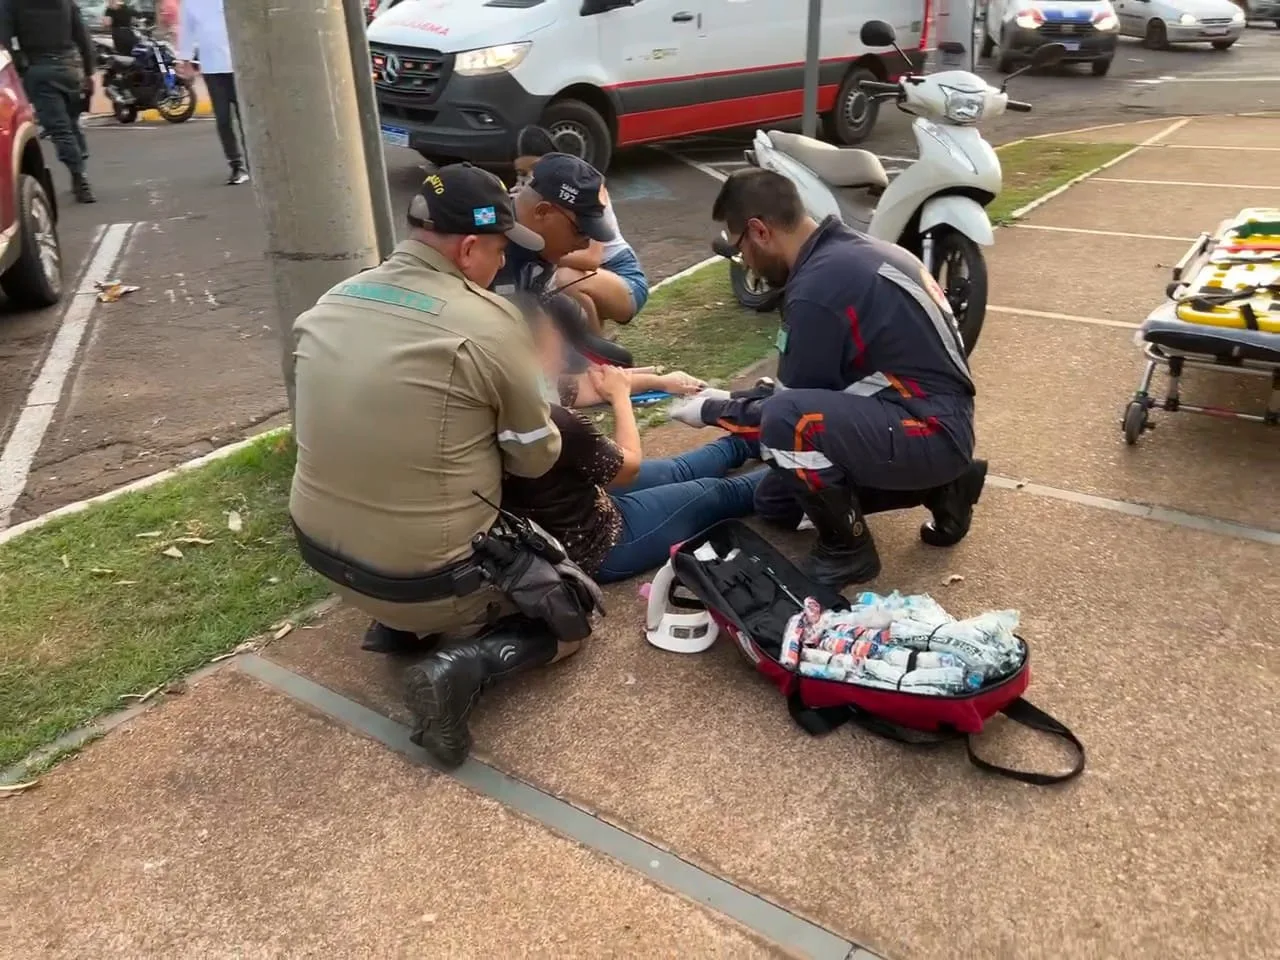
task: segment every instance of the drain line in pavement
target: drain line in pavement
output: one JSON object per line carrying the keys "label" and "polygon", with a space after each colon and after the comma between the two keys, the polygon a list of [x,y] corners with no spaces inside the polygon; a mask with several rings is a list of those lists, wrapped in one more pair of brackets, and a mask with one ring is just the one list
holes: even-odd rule
{"label": "drain line in pavement", "polygon": [[235,662],[238,669],[284,694],[377,741],[415,763],[445,773],[473,791],[501,803],[561,835],[625,865],[662,886],[726,916],[782,948],[818,960],[879,960],[877,956],[836,934],[700,868],[655,845],[473,758],[454,771],[440,771],[424,750],[411,742],[409,728],[263,657],[249,653]]}

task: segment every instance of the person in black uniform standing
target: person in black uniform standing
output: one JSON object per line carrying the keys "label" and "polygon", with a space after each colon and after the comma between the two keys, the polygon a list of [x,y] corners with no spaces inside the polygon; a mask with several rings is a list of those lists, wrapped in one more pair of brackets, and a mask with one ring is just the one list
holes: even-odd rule
{"label": "person in black uniform standing", "polygon": [[110,25],[110,33],[116,54],[120,56],[131,56],[134,48],[138,43],[138,36],[134,28],[134,22],[138,12],[125,0],[110,0],[103,16]]}
{"label": "person in black uniform standing", "polygon": [[58,158],[71,172],[74,195],[80,203],[94,202],[95,198],[85,173],[85,144],[77,122],[87,78],[91,78],[96,67],[93,46],[77,5],[71,0],[0,0],[0,42],[13,51],[26,91],[41,125],[55,145]]}

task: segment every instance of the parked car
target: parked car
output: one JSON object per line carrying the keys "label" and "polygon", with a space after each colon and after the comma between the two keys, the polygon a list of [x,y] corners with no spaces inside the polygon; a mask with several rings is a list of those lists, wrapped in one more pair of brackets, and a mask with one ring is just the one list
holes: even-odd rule
{"label": "parked car", "polygon": [[985,57],[996,56],[999,71],[1008,73],[1027,62],[1036,49],[1048,43],[1059,43],[1066,49],[1061,62],[1089,62],[1094,76],[1104,76],[1110,69],[1116,50],[1119,22],[1111,2],[1107,0],[1058,0],[1049,3],[1038,0],[989,0],[984,21],[981,54]]}
{"label": "parked car", "polygon": [[[518,128],[536,121],[549,129],[562,150],[581,155],[603,170],[618,147],[734,127],[769,125],[802,113],[807,4],[796,0],[487,0],[385,0],[367,29],[384,139],[432,157],[503,163],[510,160]],[[859,80],[889,80],[923,63],[935,0],[844,0],[827,3],[823,12],[819,106],[828,138],[849,145],[865,139],[874,127],[878,106],[858,87]],[[862,23],[877,18],[891,22],[907,55],[868,49],[858,39]]]}
{"label": "parked car", "polygon": [[1255,21],[1264,20],[1273,22],[1277,28],[1280,28],[1280,0],[1235,0],[1236,4],[1245,12],[1246,21]]}
{"label": "parked car", "polygon": [[1217,50],[1228,50],[1239,38],[1246,26],[1245,12],[1230,0],[1114,0],[1122,35],[1141,38],[1145,46],[1151,49],[1164,49],[1174,44],[1207,43]]}
{"label": "parked car", "polygon": [[27,97],[8,50],[0,46],[0,156],[12,159],[3,166],[4,177],[0,177],[0,287],[12,304],[25,308],[42,308],[58,303],[62,294],[62,259],[57,230],[57,209],[51,175],[43,156],[33,109]]}

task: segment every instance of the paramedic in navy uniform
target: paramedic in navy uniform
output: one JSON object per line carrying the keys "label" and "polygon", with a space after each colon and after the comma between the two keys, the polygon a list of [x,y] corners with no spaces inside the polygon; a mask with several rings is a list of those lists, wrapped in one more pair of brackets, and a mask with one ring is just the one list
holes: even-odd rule
{"label": "paramedic in navy uniform", "polygon": [[734,174],[723,185],[712,212],[749,268],[777,287],[786,284],[780,331],[777,387],[771,394],[730,400],[695,399],[674,415],[695,426],[718,425],[746,433],[758,428],[763,456],[774,469],[757,490],[756,509],[765,518],[794,527],[806,513],[817,530],[817,541],[806,564],[816,580],[838,587],[875,578],[881,565],[865,514],[924,505],[933,515],[919,531],[923,542],[950,547],[965,537],[985,481],[987,462],[974,459],[974,385],[957,328],[943,292],[917,258],[902,248],[853,231],[833,216],[819,224],[809,217],[792,182],[771,170],[749,169]]}

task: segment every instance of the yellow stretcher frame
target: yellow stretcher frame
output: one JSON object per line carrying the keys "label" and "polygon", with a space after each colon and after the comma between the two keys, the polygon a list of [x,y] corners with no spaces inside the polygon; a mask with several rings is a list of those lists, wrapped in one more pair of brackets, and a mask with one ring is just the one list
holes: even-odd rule
{"label": "yellow stretcher frame", "polygon": [[[1255,326],[1248,325],[1242,311],[1234,310],[1239,322],[1227,322],[1230,318],[1213,315],[1210,322],[1185,320],[1179,309],[1189,292],[1191,270],[1202,271],[1216,251],[1240,262],[1280,262],[1280,251],[1271,253],[1271,236],[1257,245],[1246,242],[1226,243],[1242,220],[1240,216],[1222,221],[1214,234],[1203,233],[1173,268],[1172,279],[1165,289],[1166,297],[1145,319],[1135,339],[1147,359],[1137,388],[1125,408],[1121,423],[1126,444],[1132,445],[1156,425],[1150,422],[1151,411],[1199,413],[1226,419],[1242,420],[1273,427],[1280,426],[1280,324],[1264,326],[1255,309]],[[1190,404],[1181,397],[1181,377],[1187,368],[1209,369],[1270,380],[1270,393],[1264,409],[1259,413]],[[1163,367],[1169,380],[1162,397],[1152,390],[1154,373]],[[1255,246],[1260,249],[1234,252],[1220,250],[1225,246]],[[1280,219],[1280,209],[1267,210],[1265,223]],[[1280,301],[1280,289],[1270,292]],[[1280,317],[1280,310],[1266,313]]]}
{"label": "yellow stretcher frame", "polygon": [[[1175,266],[1166,294],[1176,305],[1176,316],[1185,322],[1235,329],[1250,329],[1280,334],[1280,234],[1241,238],[1236,237],[1238,229],[1246,224],[1280,222],[1280,208],[1246,208],[1234,217],[1223,221],[1214,233],[1202,233]],[[1263,287],[1250,294],[1239,296],[1251,287]],[[1255,279],[1247,276],[1255,271],[1264,274]],[[1252,315],[1246,316],[1246,306]]]}

